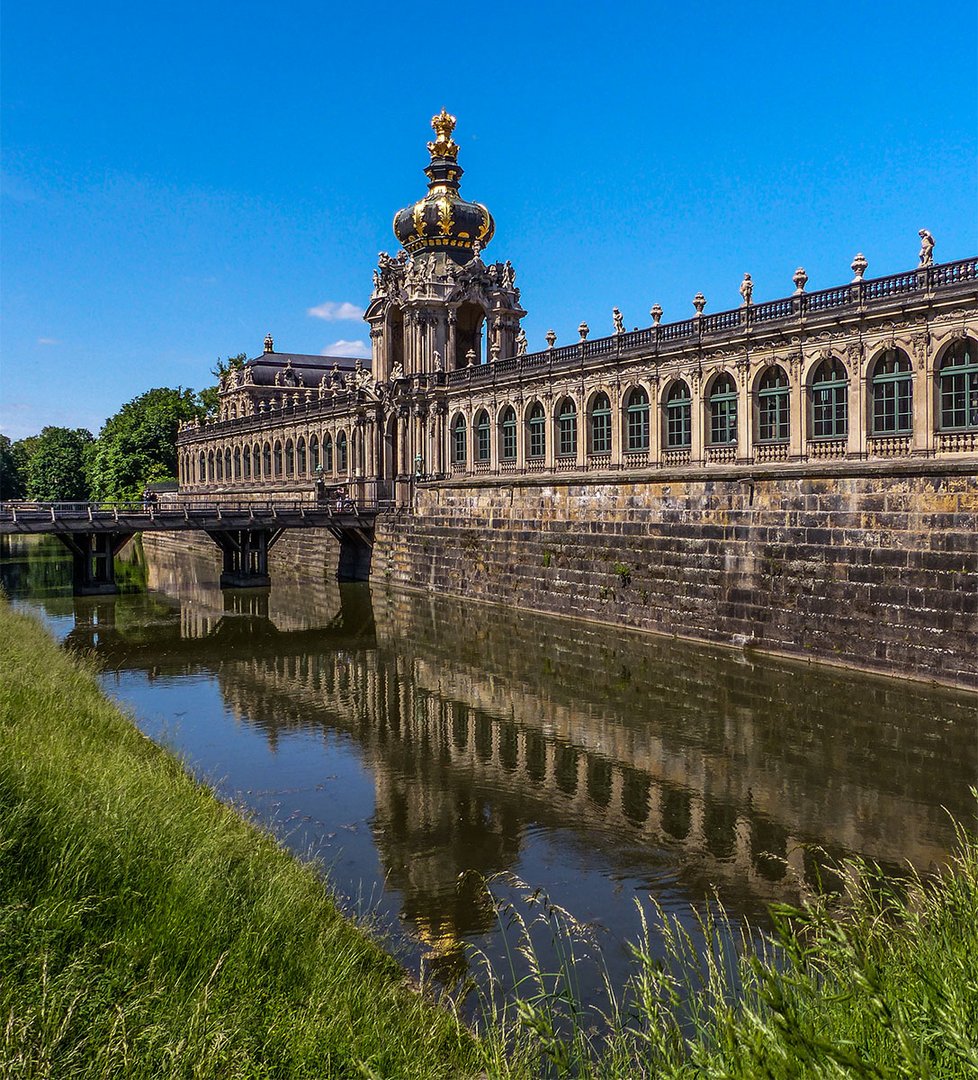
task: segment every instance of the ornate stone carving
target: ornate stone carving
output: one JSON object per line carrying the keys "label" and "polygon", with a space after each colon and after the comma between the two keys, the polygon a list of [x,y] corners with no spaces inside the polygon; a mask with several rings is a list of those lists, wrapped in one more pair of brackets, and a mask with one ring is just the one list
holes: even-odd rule
{"label": "ornate stone carving", "polygon": [[521,327],[515,339],[516,353],[517,356],[522,356],[526,355],[528,345],[526,333]]}
{"label": "ornate stone carving", "polygon": [[935,241],[931,233],[926,229],[920,229],[918,233],[921,241],[921,246],[919,254],[919,267],[925,267],[932,266],[934,262],[933,252],[935,245]]}
{"label": "ornate stone carving", "polygon": [[795,285],[795,296],[804,293],[806,284],[809,279],[804,267],[798,267],[793,276],[792,280]]}
{"label": "ornate stone carving", "polygon": [[862,282],[865,272],[868,267],[868,260],[861,252],[856,254],[851,264],[851,268],[854,275],[853,283]]}
{"label": "ornate stone carving", "polygon": [[612,311],[614,330],[614,334],[616,335],[624,333],[625,329],[622,314],[616,306]]}
{"label": "ornate stone carving", "polygon": [[914,334],[911,340],[913,353],[916,364],[918,370],[924,370],[926,365],[927,356],[930,334],[926,331]]}
{"label": "ornate stone carving", "polygon": [[703,292],[698,292],[693,299],[693,304],[695,312],[694,317],[702,317],[707,302]]}

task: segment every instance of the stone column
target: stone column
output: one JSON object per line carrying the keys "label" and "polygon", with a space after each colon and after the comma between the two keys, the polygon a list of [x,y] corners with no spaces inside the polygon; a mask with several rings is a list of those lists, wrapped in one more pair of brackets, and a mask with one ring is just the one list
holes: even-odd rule
{"label": "stone column", "polygon": [[912,379],[912,420],[913,426],[912,453],[921,454],[933,451],[936,443],[934,427],[939,391],[939,384],[930,370],[928,353],[929,337],[927,330],[913,336],[913,347],[910,357],[913,366]]}
{"label": "stone column", "polygon": [[801,460],[805,455],[805,437],[806,397],[804,389],[802,357],[799,355],[790,359],[788,364],[789,384],[789,435],[790,443],[789,452],[792,460]]}
{"label": "stone column", "polygon": [[745,462],[751,460],[753,456],[754,434],[754,411],[752,407],[750,362],[749,357],[737,363],[736,372],[738,393],[737,406],[737,462]]}
{"label": "stone column", "polygon": [[703,380],[698,372],[691,374],[689,381],[691,396],[691,462],[703,462],[705,440],[704,436],[705,408],[701,393]]}

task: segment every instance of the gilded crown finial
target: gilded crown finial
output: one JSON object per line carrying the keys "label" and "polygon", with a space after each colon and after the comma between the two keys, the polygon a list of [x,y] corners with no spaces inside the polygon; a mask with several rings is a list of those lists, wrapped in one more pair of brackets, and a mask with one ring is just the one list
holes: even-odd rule
{"label": "gilded crown finial", "polygon": [[456,117],[448,113],[443,106],[440,113],[431,119],[431,125],[437,136],[436,140],[427,144],[429,151],[434,159],[436,157],[449,158],[456,161],[459,147],[452,138],[452,133],[456,124]]}

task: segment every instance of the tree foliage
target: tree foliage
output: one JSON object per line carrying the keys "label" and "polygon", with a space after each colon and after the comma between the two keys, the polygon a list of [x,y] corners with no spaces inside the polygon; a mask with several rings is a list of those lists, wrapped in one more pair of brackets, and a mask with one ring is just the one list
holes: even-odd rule
{"label": "tree foliage", "polygon": [[118,413],[108,419],[102,429],[90,460],[89,474],[92,496],[99,500],[122,500],[139,498],[146,484],[176,479],[177,466],[176,438],[180,422],[200,416],[202,411],[200,400],[192,389],[182,388],[153,388],[124,405]]}
{"label": "tree foliage", "polygon": [[25,482],[22,455],[16,450],[14,445],[7,436],[0,434],[0,501],[5,500],[22,498],[25,492]]}
{"label": "tree foliage", "polygon": [[26,497],[33,500],[50,501],[77,501],[89,498],[89,491],[86,467],[94,440],[91,432],[83,428],[73,429],[49,426],[42,429],[39,435],[23,440],[14,447],[15,452],[20,450],[25,460],[22,473]]}

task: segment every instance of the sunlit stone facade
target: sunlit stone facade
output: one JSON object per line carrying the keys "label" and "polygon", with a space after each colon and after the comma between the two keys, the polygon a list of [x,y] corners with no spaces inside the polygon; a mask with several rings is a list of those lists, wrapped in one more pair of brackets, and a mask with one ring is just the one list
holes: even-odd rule
{"label": "sunlit stone facade", "polygon": [[649,471],[705,472],[781,464],[788,467],[870,460],[978,456],[978,259],[934,264],[932,237],[923,229],[918,268],[871,280],[862,254],[853,259],[851,283],[809,293],[805,271],[795,271],[791,296],[754,304],[752,283],[744,280],[740,308],[710,315],[698,293],[692,318],[666,323],[655,305],[652,326],[627,333],[616,309],[612,336],[594,339],[582,322],[576,343],[558,346],[551,332],[546,350],[527,354],[520,294],[511,263],[483,260],[495,226],[486,207],[461,200],[453,117],[435,117],[427,195],[395,217],[395,233],[404,246],[396,257],[381,254],[365,319],[371,328],[372,360],[277,353],[267,337],[264,352],[221,382],[219,419],[185,428],[180,434],[179,479],[185,493],[322,498],[324,482],[360,483],[365,493],[406,504],[419,484],[569,473],[641,476]]}

